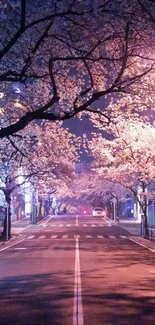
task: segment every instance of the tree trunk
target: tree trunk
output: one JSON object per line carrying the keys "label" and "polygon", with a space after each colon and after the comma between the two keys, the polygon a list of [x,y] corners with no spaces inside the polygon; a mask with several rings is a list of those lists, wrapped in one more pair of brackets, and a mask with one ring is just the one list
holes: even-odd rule
{"label": "tree trunk", "polygon": [[[147,208],[147,205],[145,201],[144,203],[143,211],[144,215],[144,222],[145,234],[145,238],[149,238],[149,234],[148,223]],[[146,201],[146,198],[145,199]]]}
{"label": "tree trunk", "polygon": [[[138,196],[136,192],[136,195],[135,195],[138,202],[140,206],[144,219],[142,222],[143,222],[144,230],[144,236],[145,238],[149,238],[148,220],[147,209],[147,197],[148,196],[144,195],[144,198],[141,200]],[[143,185],[143,193],[145,194],[146,192],[147,187]],[[134,191],[133,193],[135,194]]]}
{"label": "tree trunk", "polygon": [[108,201],[106,205],[107,211],[107,216],[108,218],[112,218],[112,212],[111,201]]}
{"label": "tree trunk", "polygon": [[6,193],[5,198],[6,196],[7,207],[5,209],[5,215],[4,224],[3,228],[2,235],[1,235],[3,239],[8,240],[11,238],[11,197],[10,193]]}
{"label": "tree trunk", "polygon": [[120,216],[120,204],[118,198],[116,198],[117,202],[116,203],[116,216],[117,222],[119,222]]}

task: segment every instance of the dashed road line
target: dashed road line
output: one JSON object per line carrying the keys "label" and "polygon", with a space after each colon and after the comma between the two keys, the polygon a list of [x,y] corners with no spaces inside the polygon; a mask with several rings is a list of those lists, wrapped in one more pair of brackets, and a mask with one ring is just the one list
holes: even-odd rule
{"label": "dashed road line", "polygon": [[50,227],[72,227],[70,226],[75,227],[103,227],[107,226],[111,227],[111,225],[99,224],[89,224],[91,223],[87,224],[83,223],[78,224],[80,223],[72,224],[54,224],[50,223],[52,224],[46,224],[42,225],[40,224],[37,226],[45,228]]}
{"label": "dashed road line", "polygon": [[103,239],[127,239],[130,237],[123,235],[100,235],[102,234],[90,235],[83,234],[81,235],[61,234],[57,233],[59,234],[54,234],[50,236],[49,235],[45,235],[37,236],[37,234],[25,237],[26,241],[28,238],[28,240],[33,239],[33,240],[44,239],[48,240],[51,239],[57,239],[55,238],[62,239],[68,239],[66,238],[72,239],[78,237],[76,236],[80,236],[77,238],[82,238],[91,239],[89,238],[96,239],[94,238]]}

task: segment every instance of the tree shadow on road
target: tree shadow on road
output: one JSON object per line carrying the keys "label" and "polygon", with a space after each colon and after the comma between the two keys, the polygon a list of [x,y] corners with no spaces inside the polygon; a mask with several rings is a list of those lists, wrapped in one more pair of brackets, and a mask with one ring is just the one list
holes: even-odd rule
{"label": "tree shadow on road", "polygon": [[73,297],[72,291],[73,289],[73,284],[70,289],[69,283],[63,278],[68,276],[68,273],[66,271],[65,275],[60,272],[56,273],[49,273],[33,275],[29,275],[6,277],[1,279],[0,284],[0,311],[1,309],[0,318],[0,324],[5,325],[11,325],[9,324],[18,325],[45,325],[49,324],[56,325],[67,324],[67,319],[72,316],[72,309],[66,314],[68,307],[73,305],[72,301]]}

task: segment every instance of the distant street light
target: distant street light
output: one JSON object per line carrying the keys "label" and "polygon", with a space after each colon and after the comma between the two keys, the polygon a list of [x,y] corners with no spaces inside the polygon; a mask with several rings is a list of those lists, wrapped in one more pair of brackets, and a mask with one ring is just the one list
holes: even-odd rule
{"label": "distant street light", "polygon": [[0,98],[1,100],[4,96],[4,93],[2,92],[0,92]]}

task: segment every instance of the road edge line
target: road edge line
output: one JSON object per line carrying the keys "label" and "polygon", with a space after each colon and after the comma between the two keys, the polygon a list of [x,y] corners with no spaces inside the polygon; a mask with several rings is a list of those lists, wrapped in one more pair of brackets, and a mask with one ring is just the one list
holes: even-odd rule
{"label": "road edge line", "polygon": [[0,247],[0,252],[7,249],[8,248],[9,248],[23,241],[24,241],[25,238],[24,238],[20,239],[20,240],[13,243],[8,246],[3,247],[2,250]]}
{"label": "road edge line", "polygon": [[129,237],[128,238],[128,239],[137,244],[143,247],[144,248],[145,248],[155,253],[155,250],[150,248],[151,247],[148,247],[141,243]]}

